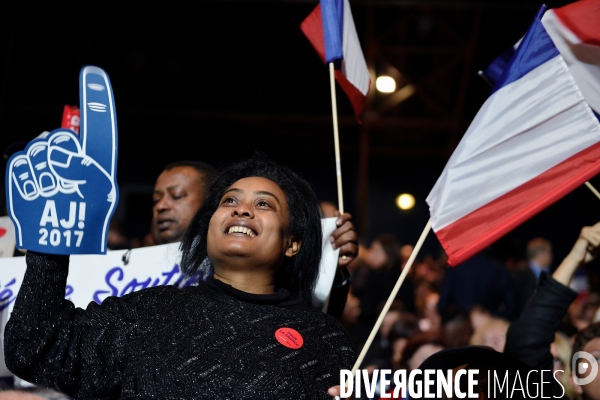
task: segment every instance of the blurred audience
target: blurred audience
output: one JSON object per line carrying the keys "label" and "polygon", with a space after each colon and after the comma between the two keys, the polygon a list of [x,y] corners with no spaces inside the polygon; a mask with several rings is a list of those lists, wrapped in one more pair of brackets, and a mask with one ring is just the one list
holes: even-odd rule
{"label": "blurred audience", "polygon": [[[422,362],[432,355],[446,348],[446,344],[442,336],[438,334],[425,332],[416,332],[407,340],[401,355],[401,360],[397,369],[405,369],[407,376],[413,369],[418,369]],[[402,397],[393,397],[394,383],[392,382],[385,391],[385,396],[381,393],[377,393],[375,398],[379,399],[386,398],[392,398],[399,399]]]}
{"label": "blurred audience", "polygon": [[491,317],[476,328],[468,344],[473,345],[488,346],[499,352],[503,352],[506,340],[506,336],[509,326],[509,322],[503,319],[495,317]]}
{"label": "blurred audience", "polygon": [[445,268],[445,272],[440,291],[440,299],[438,305],[438,309],[444,323],[460,312],[468,311],[475,306],[479,306],[491,314],[510,320],[514,317],[515,303],[511,279],[507,270],[499,261],[482,252],[457,266]]}
{"label": "blurred audience", "polygon": [[540,275],[542,271],[549,272],[553,257],[551,242],[541,237],[537,237],[530,240],[527,244],[527,263],[526,267],[517,269],[513,272],[514,287],[516,310],[515,317],[519,316],[525,305],[533,293]]}
{"label": "blurred audience", "polygon": [[425,359],[439,351],[440,351],[447,347],[445,341],[442,336],[436,333],[419,332],[411,336],[407,343],[402,355],[404,365],[408,373],[414,369],[417,369]]}
{"label": "blurred audience", "polygon": [[593,323],[597,313],[600,308],[600,297],[598,293],[588,293],[584,292],[578,294],[577,298],[570,304],[567,314],[566,321],[578,330],[583,330],[592,323]]}
{"label": "blurred audience", "polygon": [[459,313],[445,323],[442,328],[442,333],[446,339],[448,347],[461,347],[469,345],[474,329],[467,311]]}
{"label": "blurred audience", "polygon": [[[578,297],[577,293],[568,286],[579,268],[592,261],[600,250],[600,222],[592,226],[583,227],[578,238],[570,252],[551,275],[545,272],[541,273],[534,293],[525,306],[519,318],[510,325],[504,352],[526,363],[534,370],[552,370],[561,359],[557,357],[559,349],[555,346],[556,355],[552,354],[552,345],[556,340],[556,335],[563,319],[567,314],[570,304]],[[572,373],[571,384],[575,392],[585,400],[600,400],[600,377],[591,375],[594,368],[590,369],[588,363],[597,360],[585,359],[579,352],[586,352],[596,359],[600,357],[600,323],[591,323],[575,334],[572,351],[574,359],[570,359],[577,367]],[[546,384],[546,393],[552,393],[555,398],[569,398],[562,385],[550,379]],[[590,377],[590,382],[578,381]],[[566,358],[568,365],[570,357]]]}
{"label": "blurred audience", "polygon": [[119,220],[113,218],[110,223],[107,238],[107,247],[109,250],[113,250],[128,249],[132,248],[131,242],[124,232],[121,224]]}
{"label": "blurred audience", "polygon": [[[356,338],[361,344],[366,339],[374,325],[385,303],[391,294],[401,272],[400,253],[400,247],[396,239],[391,235],[381,235],[374,239],[359,261],[359,265],[355,267],[351,291],[360,301],[361,312],[358,318],[359,324]],[[415,297],[414,284],[407,278],[400,288],[395,300],[402,311],[415,312]]]}

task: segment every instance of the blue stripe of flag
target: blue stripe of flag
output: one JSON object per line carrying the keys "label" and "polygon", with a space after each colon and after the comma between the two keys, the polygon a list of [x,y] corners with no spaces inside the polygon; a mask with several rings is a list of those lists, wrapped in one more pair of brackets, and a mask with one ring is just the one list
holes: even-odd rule
{"label": "blue stripe of flag", "polygon": [[342,39],[343,25],[343,0],[320,0],[325,48],[325,58],[326,63],[334,62],[343,59]]}
{"label": "blue stripe of flag", "polygon": [[[493,87],[500,78],[508,66],[517,48],[517,43],[509,48],[503,51],[500,55],[495,58],[485,70],[479,71],[479,75],[487,82]],[[536,19],[541,19],[547,9],[546,5],[542,5],[538,11],[536,15]]]}
{"label": "blue stripe of flag", "polygon": [[560,54],[541,22],[541,16],[545,10],[540,10],[534,21],[520,43],[508,66],[495,84],[492,93],[509,84],[521,78],[539,66]]}
{"label": "blue stripe of flag", "polygon": [[486,69],[480,72],[480,76],[493,87],[502,75],[502,74],[506,69],[515,52],[515,47],[511,47],[506,49],[491,62]]}

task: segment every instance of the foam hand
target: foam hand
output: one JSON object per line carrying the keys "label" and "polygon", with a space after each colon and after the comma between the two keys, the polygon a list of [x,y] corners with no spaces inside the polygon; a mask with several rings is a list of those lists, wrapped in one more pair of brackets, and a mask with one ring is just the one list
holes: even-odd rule
{"label": "foam hand", "polygon": [[7,202],[9,214],[15,225],[17,248],[51,254],[106,254],[107,234],[110,220],[118,201],[118,190],[116,182],[117,142],[117,128],[113,94],[108,76],[102,69],[88,65],[82,69],[80,75],[80,87],[81,133],[79,137],[72,130],[60,129],[53,131],[45,138],[31,141],[24,151],[14,154],[8,162],[6,181]]}

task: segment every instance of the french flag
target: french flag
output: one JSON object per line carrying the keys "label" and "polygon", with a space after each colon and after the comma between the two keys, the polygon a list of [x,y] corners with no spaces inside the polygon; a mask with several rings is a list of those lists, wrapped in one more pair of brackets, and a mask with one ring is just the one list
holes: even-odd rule
{"label": "french flag", "polygon": [[516,48],[512,57],[497,79],[491,94],[475,117],[426,200],[429,205],[433,229],[449,257],[449,265],[460,264],[600,172],[600,124],[598,118],[600,105],[600,0],[588,0],[573,3],[561,8],[540,12]]}
{"label": "french flag", "polygon": [[361,49],[348,0],[321,0],[319,5],[314,9],[300,25],[302,31],[308,39],[324,63],[328,64],[333,62],[336,68],[335,73],[335,79],[349,98],[355,114],[359,118],[365,106],[370,84],[370,75]]}

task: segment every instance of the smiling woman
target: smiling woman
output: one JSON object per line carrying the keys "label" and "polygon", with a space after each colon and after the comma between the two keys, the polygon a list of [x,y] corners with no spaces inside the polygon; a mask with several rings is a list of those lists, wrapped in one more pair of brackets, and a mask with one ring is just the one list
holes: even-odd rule
{"label": "smiling woman", "polygon": [[92,302],[86,310],[76,309],[64,296],[68,267],[68,257],[27,252],[27,271],[5,333],[5,355],[7,366],[18,376],[28,381],[56,388],[77,398],[152,398],[195,399],[233,398],[290,399],[328,399],[328,389],[339,384],[339,370],[351,368],[356,357],[350,341],[338,320],[308,306],[319,269],[322,239],[319,203],[308,183],[290,170],[259,155],[222,171],[211,185],[208,198],[192,220],[182,240],[182,268],[190,275],[201,269],[212,270],[213,275],[197,286],[181,289],[171,286],[149,288],[120,297],[109,297],[100,306]]}
{"label": "smiling woman", "polygon": [[[248,177],[238,181],[224,194],[220,204],[212,217],[207,240],[207,248],[210,259],[215,267],[215,278],[252,293],[263,294],[272,293],[274,288],[274,277],[275,273],[286,257],[294,257],[300,248],[300,242],[291,235],[289,229],[289,213],[284,193],[275,183],[265,178],[257,177]],[[254,278],[250,286],[246,284],[245,272],[250,265]]]}
{"label": "smiling woman", "polygon": [[[214,269],[217,277],[224,275],[223,279],[246,279],[247,272],[252,271],[252,283],[269,281],[272,286],[286,288],[296,298],[306,305],[310,304],[312,292],[318,275],[318,267],[321,256],[321,224],[318,200],[307,182],[290,170],[256,154],[252,159],[234,165],[220,174],[210,187],[208,197],[203,206],[192,220],[182,242],[182,267],[189,275],[200,269]],[[237,226],[249,228],[255,236],[228,233],[230,229]],[[235,278],[229,278],[235,270]]]}

